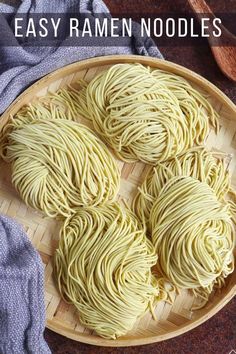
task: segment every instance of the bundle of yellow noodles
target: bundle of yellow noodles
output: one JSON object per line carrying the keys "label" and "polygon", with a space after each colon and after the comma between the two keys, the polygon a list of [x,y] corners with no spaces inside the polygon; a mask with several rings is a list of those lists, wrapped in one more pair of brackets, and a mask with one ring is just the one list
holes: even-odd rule
{"label": "bundle of yellow noodles", "polygon": [[152,206],[164,185],[173,177],[177,176],[194,177],[200,181],[205,182],[213,189],[217,197],[222,201],[224,200],[230,188],[230,181],[226,163],[226,155],[222,154],[216,157],[216,153],[208,151],[202,147],[197,147],[188,150],[184,153],[156,165],[155,167],[150,170],[145,180],[139,189],[139,191],[135,197],[133,203],[133,207],[136,214],[145,224],[147,224]]}
{"label": "bundle of yellow noodles", "polygon": [[190,177],[173,177],[164,185],[152,207],[150,213],[150,219],[151,239],[158,256],[158,268],[161,274],[179,288],[192,289],[195,295],[202,300],[198,306],[204,305],[208,299],[214,287],[221,287],[225,284],[225,279],[234,269],[234,260],[233,251],[235,243],[235,237],[229,205],[220,203],[212,189],[205,182],[201,182],[194,178]]}
{"label": "bundle of yellow noodles", "polygon": [[134,215],[129,209],[123,208],[117,203],[97,207],[89,207],[78,209],[76,214],[66,220],[60,234],[59,246],[55,254],[55,264],[54,268],[58,286],[61,294],[66,301],[73,304],[79,310],[80,320],[82,324],[98,333],[102,337],[115,339],[131,330],[136,320],[146,312],[149,307],[151,310],[158,297],[162,298],[164,294],[162,287],[151,273],[151,267],[155,264],[157,259],[151,242],[146,238],[143,228]]}
{"label": "bundle of yellow noodles", "polygon": [[114,150],[118,157],[127,162],[132,162],[138,160],[148,163],[155,164],[159,161],[163,161],[184,151],[195,144],[202,144],[208,134],[210,122],[218,131],[218,116],[209,102],[185,80],[178,76],[158,70],[152,70],[139,64],[117,64],[96,76],[88,85],[84,84],[84,88],[78,96],[79,112],[84,117],[92,120],[95,129]]}
{"label": "bundle of yellow noodles", "polygon": [[4,159],[12,164],[12,182],[26,204],[46,213],[50,217],[61,215],[66,217],[74,213],[74,208],[89,205],[97,205],[114,200],[118,192],[120,175],[115,161],[105,145],[86,127],[75,122],[63,119],[44,120],[30,117],[21,119],[13,118],[6,127],[2,134],[2,155]]}

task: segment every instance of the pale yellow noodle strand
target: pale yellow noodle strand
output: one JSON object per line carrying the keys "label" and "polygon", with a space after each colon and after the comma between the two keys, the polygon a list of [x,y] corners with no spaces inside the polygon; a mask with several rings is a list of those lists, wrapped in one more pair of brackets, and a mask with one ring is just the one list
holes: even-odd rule
{"label": "pale yellow noodle strand", "polygon": [[205,97],[196,90],[185,80],[176,75],[154,70],[139,64],[117,64],[96,76],[91,82],[84,86],[79,97],[80,115],[92,120],[96,130],[113,149],[119,158],[127,162],[132,162],[138,160],[153,164],[159,161],[163,161],[184,151],[195,144],[203,144],[209,132],[210,123],[218,130],[218,115]]}
{"label": "pale yellow noodle strand", "polygon": [[26,204],[45,213],[49,216],[54,217],[60,215],[67,217],[74,212],[74,208],[86,205],[99,205],[115,199],[119,189],[120,174],[114,159],[108,149],[98,138],[94,136],[91,130],[81,124],[63,119],[40,119],[32,117],[26,118],[19,116],[10,121],[9,125],[4,129],[1,144],[2,150],[1,154],[4,159],[12,164],[12,182]]}
{"label": "pale yellow noodle strand", "polygon": [[213,289],[224,285],[224,280],[234,269],[234,260],[233,251],[235,244],[235,234],[231,218],[229,205],[220,202],[212,189],[205,182],[201,182],[194,178],[190,177],[172,177],[162,188],[150,211],[151,238],[158,256],[158,261],[157,265],[160,273],[174,284],[177,288],[193,289],[196,296],[201,297],[202,301],[200,306],[204,305]]}
{"label": "pale yellow noodle strand", "polygon": [[228,202],[230,206],[230,208],[232,215],[232,219],[236,227],[236,192],[231,186],[229,193],[230,198]]}
{"label": "pale yellow noodle strand", "polygon": [[146,237],[143,229],[138,220],[129,209],[122,207],[117,203],[95,207],[89,207],[78,209],[76,213],[65,221],[60,233],[59,247],[56,251],[54,269],[57,282],[60,292],[65,301],[75,305],[79,312],[80,321],[84,326],[96,331],[101,337],[114,339],[124,334],[131,329],[138,318],[145,314],[148,309],[152,311],[156,301],[166,297],[165,290],[163,284],[158,282],[151,272],[151,267],[155,265],[157,258],[152,245]]}
{"label": "pale yellow noodle strand", "polygon": [[188,119],[191,115],[191,127],[192,131],[191,134],[196,135],[195,139],[197,144],[201,145],[204,141],[208,133],[208,122],[209,120],[218,133],[219,129],[219,124],[218,120],[219,116],[212,106],[208,100],[206,95],[202,94],[197,90],[192,87],[188,81],[180,76],[169,73],[163,70],[156,69],[152,71],[152,75],[161,83],[167,86],[174,94],[177,98],[179,102],[180,106],[182,110],[185,114]]}
{"label": "pale yellow noodle strand", "polygon": [[24,106],[19,110],[15,116],[19,123],[21,121],[26,121],[38,119],[38,120],[45,119],[59,119],[76,120],[79,116],[81,111],[84,111],[84,106],[83,101],[81,101],[82,107],[80,107],[79,98],[83,95],[84,89],[87,85],[85,81],[81,79],[76,83],[77,89],[71,85],[69,85],[64,88],[60,89],[54,93],[50,92],[43,96],[39,98],[34,102]]}
{"label": "pale yellow noodle strand", "polygon": [[140,64],[118,64],[99,74],[88,84],[81,78],[77,83],[58,90],[56,93],[50,93],[20,110],[17,115],[22,118],[37,115],[38,119],[55,119],[53,118],[77,120],[83,117],[92,120],[95,129],[112,148],[120,159],[129,162],[140,160],[154,165],[159,161],[163,161],[184,151],[195,144],[200,145],[204,142],[209,132],[210,123],[217,131],[219,130],[218,115],[204,96],[194,88],[183,78],[177,75],[159,70],[153,70]]}
{"label": "pale yellow noodle strand", "polygon": [[151,207],[158,196],[161,189],[168,181],[170,179],[175,176],[188,176],[196,178],[200,181],[205,182],[212,188],[219,199],[224,201],[230,187],[230,180],[225,160],[228,155],[217,156],[216,153],[208,151],[202,147],[197,147],[187,150],[186,152],[164,162],[158,164],[150,170],[145,180],[139,189],[139,191],[135,197],[133,203],[133,208],[136,214],[145,224],[149,218]]}

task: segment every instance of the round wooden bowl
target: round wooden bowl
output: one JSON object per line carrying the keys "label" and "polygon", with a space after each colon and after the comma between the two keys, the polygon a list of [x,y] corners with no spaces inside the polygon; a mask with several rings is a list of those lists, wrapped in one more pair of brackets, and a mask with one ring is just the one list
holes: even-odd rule
{"label": "round wooden bowl", "polygon": [[[47,327],[56,332],[75,340],[96,345],[107,346],[126,346],[141,345],[161,341],[184,333],[201,324],[219,311],[236,293],[236,271],[227,278],[226,285],[222,290],[214,295],[204,308],[196,311],[191,311],[193,298],[189,291],[182,291],[175,299],[173,306],[161,301],[157,306],[155,310],[158,320],[154,321],[149,313],[139,320],[131,331],[124,336],[116,340],[106,340],[80,325],[79,314],[74,307],[67,304],[61,299],[54,282],[53,275],[52,258],[58,243],[58,232],[60,225],[58,221],[47,218],[42,214],[26,206],[17,194],[11,182],[10,166],[2,161],[0,161],[0,212],[9,215],[23,224],[32,243],[38,249],[45,266],[45,294]],[[167,61],[138,56],[108,56],[81,61],[62,68],[44,77],[29,88],[15,100],[1,117],[0,128],[6,123],[10,115],[14,115],[22,106],[50,92],[54,92],[68,84],[73,84],[79,79],[83,78],[89,82],[97,73],[116,63],[139,63],[171,72],[182,76],[188,80],[201,91],[207,93],[209,100],[220,115],[220,131],[217,137],[212,129],[205,144],[210,148],[219,151],[223,151],[232,154],[229,169],[232,176],[232,183],[236,188],[236,107],[219,89],[202,77],[185,68]],[[132,199],[137,190],[137,186],[143,181],[148,167],[144,163],[128,164],[118,161],[122,177],[119,198]],[[79,116],[78,121],[88,124]]]}

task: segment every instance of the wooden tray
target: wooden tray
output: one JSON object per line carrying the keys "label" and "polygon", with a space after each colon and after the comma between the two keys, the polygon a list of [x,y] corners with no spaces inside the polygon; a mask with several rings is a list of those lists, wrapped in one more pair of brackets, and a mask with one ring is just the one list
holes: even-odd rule
{"label": "wooden tray", "polygon": [[[136,323],[135,327],[127,335],[115,340],[107,340],[99,337],[93,332],[83,327],[79,321],[79,316],[74,307],[68,305],[62,301],[53,281],[52,257],[58,242],[58,230],[60,226],[57,221],[50,219],[28,207],[24,204],[15,191],[11,183],[10,166],[0,160],[0,212],[15,218],[24,226],[31,241],[40,253],[45,266],[45,297],[47,312],[47,327],[58,333],[78,341],[103,346],[126,346],[146,344],[161,341],[181,334],[201,324],[220,310],[236,293],[236,270],[227,280],[227,286],[223,288],[220,294],[216,294],[213,298],[203,309],[192,312],[191,307],[193,300],[192,296],[186,291],[177,296],[172,306],[163,302],[159,303],[156,310],[158,321],[154,321],[149,314]],[[236,107],[220,90],[203,78],[187,69],[167,61],[137,56],[108,56],[83,61],[67,66],[48,75],[34,84],[16,99],[1,117],[0,128],[6,123],[10,115],[14,115],[21,107],[38,97],[44,95],[49,91],[54,92],[60,88],[81,78],[91,80],[97,73],[113,64],[138,62],[147,65],[181,75],[192,82],[200,90],[208,93],[209,99],[220,114],[221,129],[217,138],[212,130],[207,140],[208,147],[234,154],[229,167],[234,187],[236,187]],[[118,161],[122,177],[121,186],[119,196],[131,200],[136,192],[136,188],[144,179],[147,168],[143,163],[128,164]],[[85,122],[78,117],[79,121]]]}

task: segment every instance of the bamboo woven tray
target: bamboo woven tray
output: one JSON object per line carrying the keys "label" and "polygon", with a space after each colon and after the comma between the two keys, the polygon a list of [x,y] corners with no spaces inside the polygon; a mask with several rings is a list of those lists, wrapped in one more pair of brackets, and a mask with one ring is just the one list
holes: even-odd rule
{"label": "bamboo woven tray", "polygon": [[[58,232],[60,225],[57,221],[48,218],[25,205],[15,191],[11,183],[10,166],[0,160],[0,212],[12,217],[23,224],[32,243],[39,251],[45,266],[45,297],[47,312],[47,327],[58,333],[78,341],[103,346],[126,346],[146,344],[161,341],[181,334],[201,324],[220,310],[236,293],[236,270],[227,280],[227,285],[219,294],[215,294],[211,300],[203,309],[192,312],[191,307],[193,299],[189,292],[183,291],[177,296],[173,305],[161,302],[157,305],[156,310],[158,321],[154,321],[149,314],[137,322],[132,331],[117,340],[106,340],[97,336],[94,332],[84,328],[79,321],[79,315],[75,308],[64,303],[56,289],[53,277],[52,258],[58,242]],[[1,118],[0,123],[0,129],[7,121],[11,113],[13,116],[23,105],[33,101],[38,97],[45,95],[48,91],[53,92],[70,83],[74,83],[79,79],[91,80],[99,72],[116,63],[138,62],[149,66],[166,70],[181,75],[192,82],[199,90],[207,92],[209,99],[220,114],[221,129],[217,138],[212,130],[209,135],[207,141],[207,147],[233,154],[229,167],[234,187],[236,187],[236,107],[220,90],[203,78],[187,69],[167,61],[137,56],[110,56],[87,60],[67,66],[48,75],[34,84],[15,100]],[[142,163],[128,164],[118,161],[122,178],[119,197],[131,200],[136,192],[137,186],[141,183],[145,176],[148,167]],[[86,124],[79,116],[78,120]]]}

